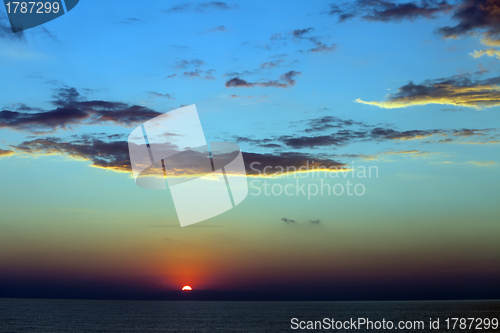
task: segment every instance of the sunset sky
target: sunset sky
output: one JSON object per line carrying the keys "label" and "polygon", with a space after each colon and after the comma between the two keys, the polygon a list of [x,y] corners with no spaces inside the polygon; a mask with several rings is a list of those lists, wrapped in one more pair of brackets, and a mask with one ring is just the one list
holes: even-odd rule
{"label": "sunset sky", "polygon": [[[326,293],[333,298],[500,298],[500,193],[500,0],[467,1],[287,1],[187,2],[82,0],[71,12],[43,25],[13,35],[4,7],[0,8],[0,289],[0,297],[106,296],[110,286],[124,295],[166,292],[190,285],[195,290],[264,293],[268,291]],[[232,210],[192,226],[180,228],[170,191],[138,188],[131,174],[127,137],[140,124],[166,112],[195,103],[208,142],[221,141],[237,143],[243,152],[250,186],[248,197]],[[297,178],[301,184],[363,184],[365,195],[264,195],[264,184],[296,184]],[[306,167],[307,162],[340,170],[337,178],[295,174],[279,177],[260,177],[249,165]],[[371,167],[378,169],[378,177],[354,178],[350,170]]]}

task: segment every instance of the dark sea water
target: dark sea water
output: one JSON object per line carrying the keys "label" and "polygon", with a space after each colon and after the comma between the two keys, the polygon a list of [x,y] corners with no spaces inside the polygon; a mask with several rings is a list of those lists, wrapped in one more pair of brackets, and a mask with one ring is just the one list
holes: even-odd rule
{"label": "dark sea water", "polygon": [[[213,302],[191,301],[114,301],[68,300],[0,299],[0,332],[83,332],[239,332],[295,332],[304,330],[291,330],[291,319],[296,318],[300,321],[321,321],[325,318],[344,321],[352,319],[365,318],[374,321],[390,320],[396,325],[401,321],[423,321],[425,325],[424,329],[399,330],[396,326],[391,331],[418,332],[500,332],[500,329],[486,329],[482,319],[476,320],[475,327],[480,320],[483,324],[482,330],[474,328],[459,329],[458,324],[455,329],[446,329],[445,319],[450,318],[500,318],[500,301],[431,301],[349,302]],[[306,330],[309,332],[327,331],[348,332],[379,332],[387,330],[366,329],[366,326],[350,330],[340,329]],[[429,330],[429,318],[440,319],[440,329]]]}

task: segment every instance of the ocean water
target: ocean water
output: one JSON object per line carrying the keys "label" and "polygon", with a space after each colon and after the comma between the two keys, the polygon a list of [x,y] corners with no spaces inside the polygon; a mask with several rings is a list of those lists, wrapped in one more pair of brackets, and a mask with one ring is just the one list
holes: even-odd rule
{"label": "ocean water", "polygon": [[[460,329],[457,324],[455,329],[447,329],[445,319],[450,318],[500,318],[500,301],[399,301],[377,302],[224,302],[182,301],[113,301],[77,300],[0,299],[0,332],[48,332],[52,333],[65,332],[79,333],[100,332],[112,333],[137,332],[287,332],[307,331],[312,332],[334,331],[373,332],[387,330],[356,326],[356,329],[338,329],[308,330],[292,329],[292,318],[297,318],[297,323],[303,321],[303,327],[309,321],[322,321],[326,318],[341,322],[365,318],[373,322],[385,320],[397,325],[401,321],[424,321],[424,327],[400,330],[396,326],[391,331],[416,332],[500,332],[500,328],[494,328],[485,329],[485,321],[481,319],[476,321],[472,328]],[[440,319],[440,328],[433,330],[429,329],[429,318]],[[480,321],[483,323],[482,330],[475,329]]]}

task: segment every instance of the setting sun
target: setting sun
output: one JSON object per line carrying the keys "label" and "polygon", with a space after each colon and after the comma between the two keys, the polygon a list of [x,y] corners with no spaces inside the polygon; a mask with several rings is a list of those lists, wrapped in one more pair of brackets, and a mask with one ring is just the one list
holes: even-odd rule
{"label": "setting sun", "polygon": [[191,291],[192,289],[192,287],[190,286],[184,286],[182,289],[182,291]]}

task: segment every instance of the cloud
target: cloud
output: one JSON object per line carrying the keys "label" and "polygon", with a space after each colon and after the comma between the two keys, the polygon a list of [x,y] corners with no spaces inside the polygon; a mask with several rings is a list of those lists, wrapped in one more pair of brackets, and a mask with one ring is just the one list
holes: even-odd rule
{"label": "cloud", "polygon": [[407,140],[422,139],[436,134],[440,134],[445,133],[441,130],[413,130],[405,131],[401,132],[396,130],[383,128],[374,128],[370,134],[371,138],[381,140],[379,139],[386,140]]}
{"label": "cloud", "polygon": [[333,146],[339,147],[348,145],[354,142],[369,141],[384,141],[388,140],[397,141],[401,141],[423,139],[436,134],[442,134],[445,132],[441,130],[419,130],[399,131],[389,128],[376,127],[370,130],[359,130],[343,129],[329,135],[307,136],[281,136],[279,140],[289,147],[297,149]]}
{"label": "cloud", "polygon": [[245,137],[238,136],[234,136],[233,139],[238,143],[250,143],[258,145],[267,144],[273,141],[273,139],[266,138],[264,139],[253,139]]}
{"label": "cloud", "polygon": [[397,151],[388,151],[382,152],[375,154],[367,155],[357,154],[341,155],[341,157],[350,158],[359,158],[363,160],[370,161],[377,160],[384,157],[389,156],[400,156],[423,157],[427,157],[436,154],[441,154],[439,153],[433,153],[424,151],[416,150],[401,150]]}
{"label": "cloud", "polygon": [[296,82],[293,78],[296,76],[301,74],[301,72],[293,71],[293,70],[284,74],[279,77],[280,80],[285,82],[290,86],[292,86],[296,84]]}
{"label": "cloud", "polygon": [[261,98],[265,98],[269,96],[267,95],[251,96],[253,95],[244,96],[233,94],[229,96],[230,98],[239,99],[246,99]]}
{"label": "cloud", "polygon": [[412,21],[419,18],[435,19],[439,13],[446,12],[452,10],[453,6],[446,1],[422,0],[419,2],[409,2],[399,3],[394,1],[372,0],[356,0],[358,1],[348,2],[340,5],[336,4],[330,4],[330,8],[327,13],[333,16],[337,16],[340,22],[344,21],[351,18],[359,16],[364,20],[371,21],[386,22],[408,20]]}
{"label": "cloud", "polygon": [[263,69],[271,69],[279,66],[285,62],[284,60],[280,59],[275,61],[266,62],[260,65],[260,68]]}
{"label": "cloud", "polygon": [[184,77],[195,78],[199,78],[209,80],[215,80],[215,76],[214,78],[213,73],[215,70],[211,69],[206,71],[198,69],[196,69],[192,71],[186,71],[181,75]]}
{"label": "cloud", "polygon": [[258,86],[263,87],[270,87],[287,88],[295,85],[296,83],[294,77],[301,74],[301,72],[293,71],[293,70],[288,72],[281,75],[278,80],[265,81],[257,82],[249,82],[245,80],[238,77],[233,78],[228,80],[225,85],[227,88],[232,87],[248,87],[246,88]]}
{"label": "cloud", "polygon": [[321,223],[322,222],[318,219],[319,220],[310,220],[309,222],[312,224],[316,224],[317,225]]}
{"label": "cloud", "polygon": [[[311,33],[314,29],[312,27],[292,30],[287,33],[277,33],[273,34],[270,38],[273,46],[283,46],[287,44],[287,40],[291,38],[294,42],[299,43],[304,40],[308,41],[314,44],[314,47],[313,47],[304,51],[316,53],[329,52],[335,51],[339,47],[334,43],[330,44],[330,46],[320,41],[323,37],[317,36],[310,36],[310,31]],[[302,49],[300,52],[304,52]],[[271,47],[269,45],[268,49]]]}
{"label": "cloud", "polygon": [[487,36],[485,36],[481,41],[481,43],[487,46],[500,47],[500,39],[492,39],[491,37]]}
{"label": "cloud", "polygon": [[[234,136],[230,139],[240,143],[247,143],[258,147],[267,148],[284,148],[289,147],[294,149],[298,149],[328,147],[333,148],[346,146],[355,143],[372,141],[376,142],[393,141],[424,140],[434,136],[440,137],[465,135],[471,131],[478,135],[491,130],[489,129],[459,129],[455,130],[433,129],[426,129],[420,130],[416,129],[401,131],[392,127],[390,124],[383,124],[379,123],[374,125],[350,119],[344,119],[333,116],[324,116],[322,117],[290,122],[290,128],[303,127],[295,131],[295,135],[269,136],[263,139],[255,139],[251,137]],[[300,135],[301,132],[309,135]],[[333,130],[334,132],[325,134]]]}
{"label": "cloud", "polygon": [[3,157],[10,156],[14,154],[15,152],[12,150],[8,150],[0,149],[0,158]]}
{"label": "cloud", "polygon": [[117,141],[107,142],[100,139],[90,138],[81,139],[70,142],[64,142],[59,138],[50,138],[37,139],[30,141],[26,141],[18,145],[12,146],[15,150],[23,153],[34,154],[55,155],[53,154],[65,155],[74,158],[92,161],[92,166],[122,172],[128,172],[131,170],[130,165],[129,150],[127,141]]}
{"label": "cloud", "polygon": [[37,133],[50,132],[60,129],[68,129],[71,125],[94,124],[112,123],[127,126],[146,121],[161,114],[146,107],[135,105],[129,105],[125,103],[99,100],[87,100],[74,88],[69,87],[59,88],[53,98],[52,103],[55,108],[50,110],[44,110],[28,107],[23,104],[17,104],[18,107],[13,109],[0,111],[0,128],[6,128]]}
{"label": "cloud", "polygon": [[248,176],[255,176],[260,174],[273,175],[289,172],[291,173],[300,172],[300,167],[304,170],[312,170],[312,168],[324,167],[328,170],[337,171],[341,171],[349,169],[347,164],[335,160],[306,153],[290,152],[283,152],[275,154],[247,153],[243,153]]}
{"label": "cloud", "polygon": [[321,42],[317,42],[315,43],[316,47],[312,48],[307,51],[317,53],[324,52],[332,52],[338,49],[338,48],[337,44],[332,44],[329,46]]}
{"label": "cloud", "polygon": [[196,5],[191,3],[185,3],[174,6],[164,12],[169,13],[179,13],[188,12],[207,13],[213,11],[218,11],[216,10],[222,11],[236,9],[239,7],[236,5],[230,5],[225,2],[219,1],[214,1],[210,2],[206,2],[202,3]]}
{"label": "cloud", "polygon": [[[214,80],[215,78],[212,74],[216,71],[213,69],[205,70],[199,69],[206,64],[203,60],[199,59],[193,59],[189,60],[185,59],[176,62],[174,66],[175,69],[184,69],[185,71],[181,74],[179,76],[191,78],[199,78],[209,80]],[[171,75],[167,76],[167,78],[172,78],[178,76],[176,73]]]}
{"label": "cloud", "polygon": [[469,165],[483,167],[489,167],[497,165],[495,161],[470,161],[464,162],[446,161],[442,161],[440,162],[436,162],[432,164],[436,164],[451,165],[451,164],[458,165]]}
{"label": "cloud", "polygon": [[281,219],[283,221],[288,224],[292,223],[296,223],[296,221],[291,219],[289,219],[285,217]]}
{"label": "cloud", "polygon": [[[113,141],[114,137],[107,136],[103,134],[72,136],[70,140],[53,137],[39,138],[32,140],[25,141],[19,144],[10,146],[14,151],[5,151],[6,156],[16,152],[34,155],[63,155],[79,160],[91,161],[92,166],[117,172],[131,172],[131,168],[129,156],[129,143],[124,140],[117,140]],[[247,174],[251,176],[257,176],[261,175],[272,176],[284,171],[278,167],[288,168],[291,173],[299,171],[301,167],[307,170],[313,167],[321,166],[331,170],[339,171],[347,169],[347,165],[337,161],[325,158],[317,158],[313,155],[293,152],[284,152],[276,154],[247,153],[243,153]],[[175,176],[180,176],[198,174],[207,170],[202,165],[200,157],[207,158],[201,154],[196,152],[184,153],[183,165],[190,165],[190,168],[173,168],[166,173]],[[177,153],[178,148],[174,146],[165,148]]]}
{"label": "cloud", "polygon": [[143,20],[137,18],[131,17],[129,18],[127,18],[121,21],[120,23],[126,25],[134,25],[143,22]]}
{"label": "cloud", "polygon": [[189,60],[185,59],[177,62],[176,63],[174,67],[174,68],[181,69],[185,69],[192,66],[197,67],[198,67],[202,66],[206,64],[203,60],[199,59],[193,59]]}
{"label": "cloud", "polygon": [[297,29],[292,31],[291,34],[293,37],[294,38],[304,38],[304,36],[313,30],[315,30],[311,27],[303,29]]}
{"label": "cloud", "polygon": [[324,117],[313,119],[307,121],[308,128],[304,132],[318,132],[336,128],[342,128],[346,126],[363,125],[363,123],[354,121],[350,119],[343,119],[333,116],[324,116]]}
{"label": "cloud", "polygon": [[459,130],[454,130],[453,133],[454,136],[466,137],[476,136],[485,135],[484,131],[485,132],[489,131],[491,129],[485,129],[481,130],[477,129],[464,129],[466,128]]}
{"label": "cloud", "polygon": [[226,32],[227,30],[225,26],[219,26],[217,27],[212,29],[206,30],[209,32]]}
{"label": "cloud", "polygon": [[149,92],[150,98],[165,98],[173,100],[175,100],[175,99],[171,94],[167,93],[164,94],[151,91]]}
{"label": "cloud", "polygon": [[469,76],[464,75],[441,79],[424,81],[422,84],[415,84],[411,82],[399,88],[397,93],[388,95],[386,101],[364,101],[356,98],[356,102],[364,104],[373,105],[383,108],[399,108],[417,105],[437,104],[448,105],[452,105],[479,109],[485,107],[491,107],[500,105],[500,88],[498,85],[500,82],[500,77],[496,77],[483,80],[471,80]]}
{"label": "cloud", "polygon": [[478,51],[475,50],[473,53],[469,53],[475,58],[478,58],[484,56],[484,55],[491,56],[496,56],[499,60],[500,58],[500,50],[495,50],[497,49],[490,48],[490,49]]}
{"label": "cloud", "polygon": [[329,135],[315,136],[304,136],[300,137],[284,136],[280,140],[286,145],[296,149],[311,148],[326,146],[343,146],[354,140],[355,136],[349,131],[344,131]]}
{"label": "cloud", "polygon": [[497,0],[466,0],[459,6],[457,6],[452,18],[458,21],[458,24],[454,26],[448,26],[440,28],[436,31],[445,38],[456,38],[463,35],[470,34],[475,32],[482,31],[489,40],[493,37],[497,42],[500,31],[500,2]]}
{"label": "cloud", "polygon": [[493,166],[497,163],[494,161],[468,161],[467,164],[469,164],[477,166]]}

